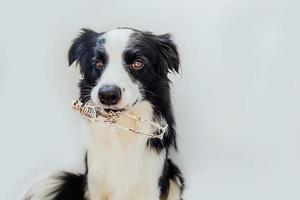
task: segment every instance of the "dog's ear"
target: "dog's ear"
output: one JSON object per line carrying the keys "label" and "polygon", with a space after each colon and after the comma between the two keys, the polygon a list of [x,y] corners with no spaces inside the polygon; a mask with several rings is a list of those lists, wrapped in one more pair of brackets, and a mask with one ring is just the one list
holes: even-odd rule
{"label": "dog's ear", "polygon": [[81,29],[82,31],[78,37],[74,39],[72,44],[69,50],[68,56],[69,66],[75,61],[80,62],[80,58],[84,57],[84,56],[88,50],[92,47],[96,45],[96,40],[98,33],[95,32],[89,29]]}
{"label": "dog's ear", "polygon": [[164,66],[161,66],[165,69],[160,69],[165,73],[174,72],[179,73],[180,60],[178,52],[176,45],[171,38],[171,35],[169,34],[164,34],[162,35],[157,35],[158,46],[159,50],[160,53],[163,58]]}

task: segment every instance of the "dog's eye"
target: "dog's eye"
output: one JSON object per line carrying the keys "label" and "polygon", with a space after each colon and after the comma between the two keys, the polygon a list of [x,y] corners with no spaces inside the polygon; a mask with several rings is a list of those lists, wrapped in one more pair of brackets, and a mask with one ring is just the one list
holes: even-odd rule
{"label": "dog's eye", "polygon": [[97,60],[96,62],[96,66],[97,68],[101,68],[104,67],[104,63],[100,60]]}
{"label": "dog's eye", "polygon": [[136,70],[137,70],[141,69],[144,65],[144,63],[141,59],[137,59],[129,66],[132,68]]}

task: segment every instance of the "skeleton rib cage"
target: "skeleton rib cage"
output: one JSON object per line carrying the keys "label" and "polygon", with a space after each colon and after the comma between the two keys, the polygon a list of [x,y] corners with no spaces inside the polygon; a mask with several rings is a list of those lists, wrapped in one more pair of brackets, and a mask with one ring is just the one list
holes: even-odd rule
{"label": "skeleton rib cage", "polygon": [[[147,120],[140,117],[117,111],[118,112],[111,111],[107,112],[102,108],[100,107],[91,100],[87,101],[84,105],[80,100],[74,100],[72,103],[72,107],[77,111],[79,111],[82,117],[88,120],[96,122],[100,122],[105,123],[118,128],[135,134],[142,135],[146,136],[150,138],[158,138],[162,140],[166,131],[168,127],[168,125],[162,126],[159,124],[150,120]],[[136,128],[124,127],[117,124],[118,120],[121,116],[133,119],[134,121],[142,123],[147,124],[157,129],[158,130],[153,132],[155,133],[147,133],[141,132],[135,129]]]}

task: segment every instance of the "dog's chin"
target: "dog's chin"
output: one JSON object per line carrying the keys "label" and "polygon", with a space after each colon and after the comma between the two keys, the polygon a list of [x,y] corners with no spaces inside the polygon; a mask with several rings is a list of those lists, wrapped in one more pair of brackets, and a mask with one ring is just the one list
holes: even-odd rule
{"label": "dog's chin", "polygon": [[105,111],[108,112],[112,111],[113,112],[127,112],[131,110],[138,102],[138,100],[135,100],[134,103],[130,104],[131,105],[121,106],[116,105],[114,106],[102,106]]}

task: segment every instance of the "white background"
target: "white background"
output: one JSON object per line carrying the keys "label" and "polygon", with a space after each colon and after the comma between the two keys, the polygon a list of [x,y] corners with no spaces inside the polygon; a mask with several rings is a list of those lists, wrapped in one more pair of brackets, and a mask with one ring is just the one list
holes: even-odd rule
{"label": "white background", "polygon": [[59,0],[45,1],[1,1],[0,10],[0,135],[0,200],[18,200],[28,187],[37,180],[58,169],[71,170],[81,170],[83,162],[83,137],[80,117],[70,109],[70,101],[77,96],[78,71],[74,68],[67,68],[67,51],[71,41],[78,33],[80,28],[88,27],[101,32],[116,27],[125,26],[152,31],[157,34],[171,32],[178,44],[182,61],[182,75],[174,77],[173,98],[174,106],[177,119],[180,151],[175,157],[182,169],[186,178],[185,199],[224,200],[300,200],[300,122],[300,94],[299,90],[300,78],[300,56],[299,1],[208,0],[188,1],[173,0],[156,1],[63,1]]}

